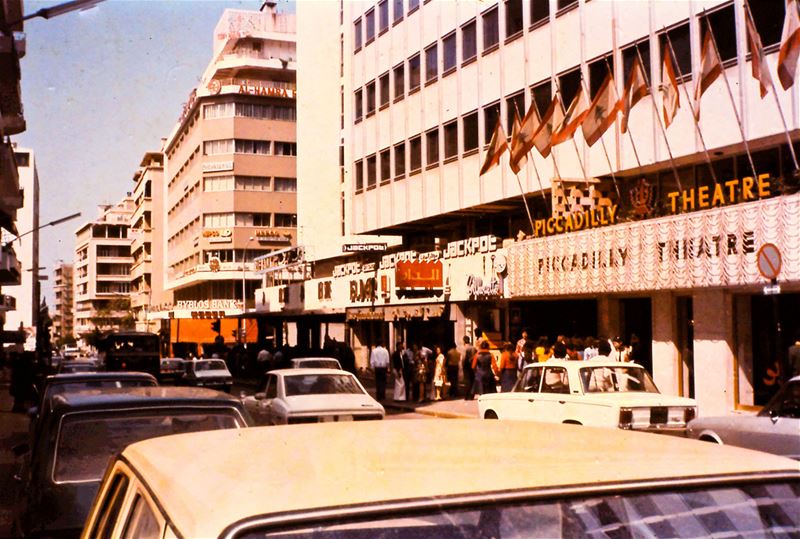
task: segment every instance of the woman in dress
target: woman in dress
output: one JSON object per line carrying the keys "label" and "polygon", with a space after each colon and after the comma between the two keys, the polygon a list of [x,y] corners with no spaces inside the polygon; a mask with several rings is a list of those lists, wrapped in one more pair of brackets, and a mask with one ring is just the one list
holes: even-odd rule
{"label": "woman in dress", "polygon": [[477,395],[488,393],[496,393],[496,388],[495,373],[498,369],[496,361],[489,350],[489,343],[485,340],[480,343],[480,351],[475,356],[473,360],[473,368],[475,371],[475,377],[473,393]]}
{"label": "woman in dress", "polygon": [[442,391],[447,379],[446,377],[445,362],[445,357],[441,346],[437,345],[435,347],[436,356],[433,383],[435,390],[434,400],[438,401],[442,399]]}

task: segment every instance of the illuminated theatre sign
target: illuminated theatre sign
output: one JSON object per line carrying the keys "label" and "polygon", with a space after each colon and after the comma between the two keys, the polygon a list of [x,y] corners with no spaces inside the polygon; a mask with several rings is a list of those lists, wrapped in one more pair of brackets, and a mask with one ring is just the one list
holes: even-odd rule
{"label": "illuminated theatre sign", "polygon": [[[800,253],[800,193],[740,204],[634,222],[546,238],[534,238],[508,246],[508,292],[511,297],[529,297],[654,290],[664,290],[743,285],[760,285],[766,282],[759,272],[757,264],[757,252],[764,243],[774,243],[782,253]],[[781,282],[800,280],[800,263],[785,263],[778,278]],[[754,182],[753,197],[759,188]]]}

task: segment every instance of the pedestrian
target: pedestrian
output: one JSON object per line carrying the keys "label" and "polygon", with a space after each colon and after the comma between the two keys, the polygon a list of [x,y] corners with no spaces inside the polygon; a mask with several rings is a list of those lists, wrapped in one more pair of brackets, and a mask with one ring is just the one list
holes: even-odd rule
{"label": "pedestrian", "polygon": [[474,356],[472,364],[475,374],[475,379],[473,387],[473,394],[477,394],[496,393],[496,384],[495,375],[498,370],[496,361],[489,350],[489,344],[486,340],[481,343],[480,351]]}
{"label": "pedestrian", "polygon": [[567,340],[566,345],[566,349],[567,359],[577,361],[581,360],[579,349],[575,342],[577,338],[572,338]]}
{"label": "pedestrian", "polygon": [[387,375],[387,371],[390,363],[390,359],[388,351],[383,347],[381,341],[371,350],[370,359],[370,366],[374,372],[376,391],[376,400],[381,401],[385,400],[385,396]]}
{"label": "pedestrian", "polygon": [[405,384],[406,396],[406,401],[416,400],[415,393],[417,386],[415,382],[415,371],[416,367],[415,356],[415,350],[411,347],[405,347],[402,354],[403,358],[403,375]]}
{"label": "pedestrian", "polygon": [[796,376],[800,376],[800,329],[795,331],[794,338],[794,343],[789,347],[787,355],[789,366],[789,378]]}
{"label": "pedestrian", "polygon": [[548,360],[565,360],[569,359],[567,352],[567,345],[562,341],[557,341],[553,346],[552,356]]}
{"label": "pedestrian", "polygon": [[548,339],[545,335],[539,337],[534,351],[536,356],[537,362],[544,362],[551,357],[551,351]]}
{"label": "pedestrian", "polygon": [[626,346],[622,337],[617,336],[612,339],[612,352],[611,359],[617,361],[624,362],[628,361],[629,350]]}
{"label": "pedestrian", "polygon": [[394,379],[393,401],[406,401],[406,382],[404,376],[404,358],[403,354],[404,350],[404,344],[402,341],[398,341],[391,358],[392,362],[392,371]]}
{"label": "pedestrian", "polygon": [[428,378],[428,364],[427,360],[418,348],[415,355],[416,367],[415,379],[417,388],[414,395],[417,402],[424,402],[426,399],[426,389]]}
{"label": "pedestrian", "polygon": [[447,379],[446,372],[445,357],[441,345],[435,345],[435,351],[436,355],[435,362],[435,366],[433,378],[433,386],[435,389],[435,393],[433,399],[437,401],[442,400],[442,393]]}
{"label": "pedestrian", "polygon": [[510,343],[505,343],[500,358],[498,367],[500,374],[500,380],[501,392],[510,392],[516,383],[518,371],[517,358],[515,351],[515,346]]}
{"label": "pedestrian", "polygon": [[524,369],[526,365],[536,362],[535,349],[535,342],[529,339],[526,342],[523,347],[522,353],[518,356],[518,369],[520,372]]}
{"label": "pedestrian", "polygon": [[458,350],[455,342],[453,342],[446,354],[446,362],[447,380],[449,384],[448,398],[458,398],[458,392],[459,366],[461,359],[461,355]]}
{"label": "pedestrian", "polygon": [[464,377],[465,387],[465,400],[472,400],[474,395],[473,391],[474,381],[474,370],[472,366],[473,360],[477,350],[472,345],[469,336],[464,336],[463,340],[464,344],[462,359],[462,369]]}
{"label": "pedestrian", "polygon": [[521,338],[517,341],[516,346],[514,351],[517,356],[522,354],[525,344],[528,340],[528,333],[527,329],[522,329],[521,334]]}
{"label": "pedestrian", "polygon": [[597,346],[597,340],[592,336],[587,336],[585,340],[585,347],[583,353],[583,361],[589,360],[595,357],[599,354]]}

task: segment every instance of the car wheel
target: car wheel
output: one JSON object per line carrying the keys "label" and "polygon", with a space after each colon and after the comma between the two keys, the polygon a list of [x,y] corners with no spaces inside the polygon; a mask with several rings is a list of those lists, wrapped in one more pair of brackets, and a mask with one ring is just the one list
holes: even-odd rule
{"label": "car wheel", "polygon": [[698,438],[701,441],[709,442],[717,444],[722,445],[720,441],[714,437],[709,435],[703,435]]}
{"label": "car wheel", "polygon": [[484,415],[484,419],[496,420],[499,419],[497,415],[494,411],[490,410],[487,410]]}

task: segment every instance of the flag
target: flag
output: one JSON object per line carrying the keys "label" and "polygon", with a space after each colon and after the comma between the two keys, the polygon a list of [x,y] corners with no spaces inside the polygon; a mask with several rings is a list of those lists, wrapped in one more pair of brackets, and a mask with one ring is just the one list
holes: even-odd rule
{"label": "flag", "polygon": [[800,14],[798,11],[798,4],[797,0],[786,0],[786,9],[778,61],[778,77],[784,89],[787,89],[793,85],[800,48]]}
{"label": "flag", "polygon": [[533,136],[539,128],[541,122],[535,101],[531,104],[525,116],[522,120],[516,136],[512,135],[511,152],[511,158],[510,162],[512,170],[516,167],[518,171],[524,164],[523,160],[534,146]]}
{"label": "flag", "polygon": [[592,102],[589,110],[582,124],[582,129],[584,137],[588,145],[592,146],[613,123],[620,108],[620,104],[615,87],[614,80],[610,72],[609,72]]}
{"label": "flag", "polygon": [[517,112],[515,110],[515,115],[512,129],[509,164],[514,174],[518,174],[527,161],[527,157],[525,153],[519,154],[520,144],[518,141],[521,128],[521,121]]}
{"label": "flag", "polygon": [[573,137],[574,133],[580,125],[588,112],[589,107],[589,103],[582,85],[581,86],[571,103],[560,125],[552,137],[552,144],[556,145],[566,141]]}
{"label": "flag", "polygon": [[768,87],[772,82],[768,67],[764,57],[764,53],[760,37],[753,21],[751,12],[747,3],[745,3],[746,17],[745,16],[747,38],[751,53],[751,68],[753,77],[759,81],[761,98],[764,98],[768,92]]}
{"label": "flag", "polygon": [[621,129],[622,133],[627,132],[627,127],[629,115],[631,110],[637,102],[650,93],[646,80],[644,70],[638,53],[634,58],[625,88],[623,96]]}
{"label": "flag", "polygon": [[485,160],[482,167],[481,167],[479,175],[483,175],[499,163],[502,154],[509,149],[505,134],[499,119],[498,118],[486,155]]}
{"label": "flag", "polygon": [[552,147],[552,136],[557,127],[561,124],[564,117],[564,113],[557,93],[554,96],[543,117],[540,125],[534,136],[534,144],[542,156],[546,157],[550,154]]}
{"label": "flag", "polygon": [[662,52],[662,66],[660,90],[662,98],[662,109],[665,127],[668,128],[675,116],[680,105],[680,97],[671,54],[668,51],[669,44],[665,42]]}
{"label": "flag", "polygon": [[695,114],[698,121],[700,114],[700,98],[706,90],[716,79],[721,73],[722,65],[715,46],[712,39],[710,24],[703,38],[703,42],[701,52],[701,61],[699,73],[696,79],[695,96]]}

